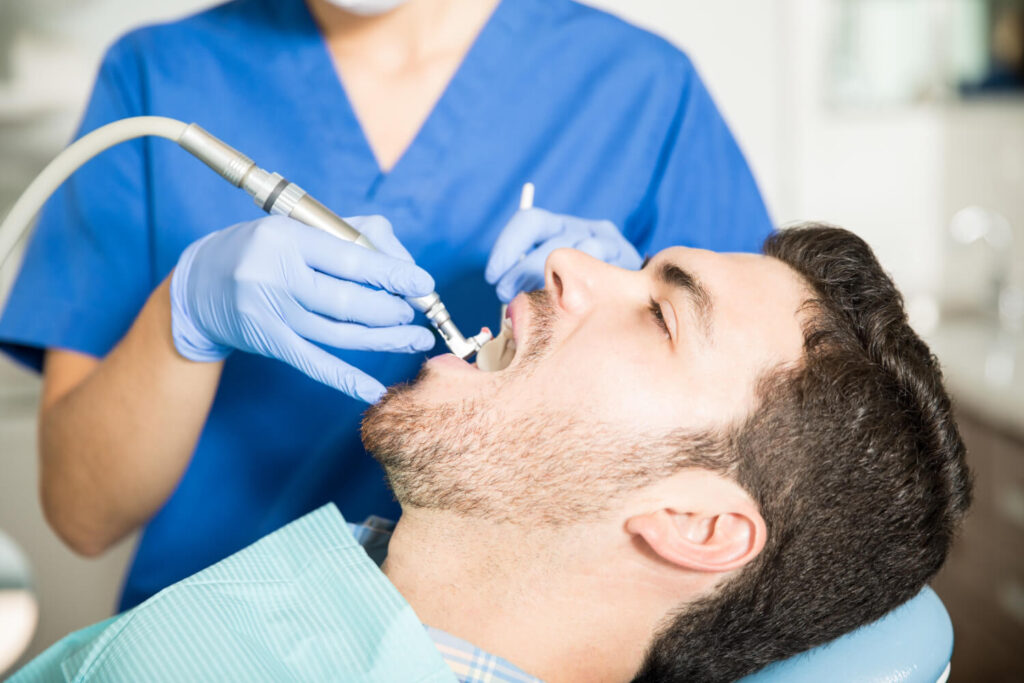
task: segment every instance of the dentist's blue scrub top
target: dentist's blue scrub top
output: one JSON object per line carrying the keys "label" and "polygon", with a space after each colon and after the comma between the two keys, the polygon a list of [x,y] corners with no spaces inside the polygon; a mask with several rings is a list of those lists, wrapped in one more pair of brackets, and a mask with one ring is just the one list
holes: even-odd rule
{"label": "dentist's blue scrub top", "polygon": [[[535,182],[537,206],[559,213],[614,221],[644,254],[679,244],[715,249],[756,251],[772,227],[744,158],[688,58],[664,40],[604,13],[567,0],[505,0],[497,7],[407,152],[387,174],[378,166],[311,16],[301,0],[236,0],[179,22],[134,31],[114,44],[103,61],[79,134],[127,116],[161,115],[199,124],[268,169],[279,172],[343,215],[384,214],[420,265],[433,274],[441,295],[463,331],[497,323],[498,301],[481,273],[498,233],[516,209],[522,183]],[[347,518],[398,514],[380,468],[361,448],[358,424],[365,405],[314,382],[280,362],[238,352],[229,357],[209,418],[190,464],[175,492],[145,528],[124,587],[120,608],[128,608],[324,503],[334,501]],[[148,139],[119,145],[86,165],[59,191],[45,209],[0,324],[4,351],[38,369],[45,348],[56,347],[102,357],[123,337],[148,296],[173,267],[185,246],[209,232],[263,215],[251,200],[166,139]],[[339,351],[339,356],[390,384],[414,376],[423,356]]]}

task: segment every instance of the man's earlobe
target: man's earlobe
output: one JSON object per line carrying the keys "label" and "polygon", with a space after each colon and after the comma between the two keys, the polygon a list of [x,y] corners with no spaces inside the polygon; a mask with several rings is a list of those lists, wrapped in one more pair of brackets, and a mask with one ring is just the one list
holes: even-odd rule
{"label": "man's earlobe", "polygon": [[726,511],[686,512],[664,509],[633,516],[626,521],[626,530],[642,539],[661,558],[682,568],[707,572],[724,572],[742,567],[755,558],[764,546],[766,535],[765,523],[756,508],[751,505]]}

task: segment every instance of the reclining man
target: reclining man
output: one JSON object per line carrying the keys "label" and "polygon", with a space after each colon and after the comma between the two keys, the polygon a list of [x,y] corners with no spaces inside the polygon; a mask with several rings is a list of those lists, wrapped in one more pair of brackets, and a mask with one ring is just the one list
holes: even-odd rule
{"label": "reclining man", "polygon": [[28,681],[62,667],[65,674],[131,679],[448,680],[486,669],[498,680],[601,681],[730,681],[873,621],[916,594],[942,564],[970,499],[971,482],[937,363],[907,323],[900,296],[863,241],[842,229],[814,225],[777,232],[766,240],[763,256],[672,248],[655,255],[640,272],[614,268],[573,250],[556,250],[547,261],[545,290],[519,296],[509,308],[517,352],[507,370],[485,374],[451,355],[432,358],[414,384],[394,389],[364,417],[363,440],[383,466],[404,512],[390,539],[381,573],[344,530],[336,509],[321,509],[121,616],[63,640],[21,673]]}

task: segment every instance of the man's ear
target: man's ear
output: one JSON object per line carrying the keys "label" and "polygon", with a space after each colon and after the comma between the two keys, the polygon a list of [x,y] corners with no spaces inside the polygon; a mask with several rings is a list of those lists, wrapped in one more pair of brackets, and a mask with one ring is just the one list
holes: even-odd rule
{"label": "man's ear", "polygon": [[739,485],[718,475],[705,473],[716,481],[710,482],[703,476],[702,486],[695,492],[691,487],[670,504],[652,511],[634,515],[626,521],[626,531],[639,537],[661,558],[682,568],[707,572],[725,572],[742,567],[755,558],[763,548],[767,535],[765,523],[756,504]]}

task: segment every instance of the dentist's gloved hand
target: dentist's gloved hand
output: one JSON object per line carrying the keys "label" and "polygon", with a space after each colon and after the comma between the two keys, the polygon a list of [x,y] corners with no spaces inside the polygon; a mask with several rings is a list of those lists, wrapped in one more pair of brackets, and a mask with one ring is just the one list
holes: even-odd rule
{"label": "dentist's gloved hand", "polygon": [[170,288],[173,342],[181,355],[194,361],[219,361],[237,349],[285,361],[312,378],[366,402],[376,402],[386,390],[380,382],[322,349],[316,343],[339,349],[405,352],[426,351],[434,346],[434,334],[425,327],[410,325],[415,311],[399,296],[423,296],[434,290],[432,277],[412,262],[412,258],[394,235],[390,223],[380,215],[346,219],[382,251],[374,252],[288,218],[273,216],[216,231],[191,244],[182,254],[172,276]]}
{"label": "dentist's gloved hand", "polygon": [[485,280],[496,287],[498,298],[506,304],[520,292],[541,289],[544,284],[544,270],[547,257],[553,250],[564,247],[575,248],[610,264],[633,270],[640,268],[642,260],[635,248],[609,220],[596,221],[556,214],[540,209],[533,208],[518,211],[502,231],[494,246],[485,270]]}

